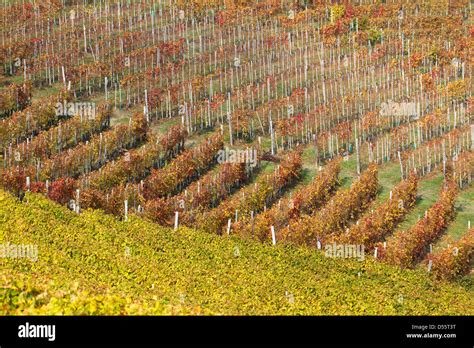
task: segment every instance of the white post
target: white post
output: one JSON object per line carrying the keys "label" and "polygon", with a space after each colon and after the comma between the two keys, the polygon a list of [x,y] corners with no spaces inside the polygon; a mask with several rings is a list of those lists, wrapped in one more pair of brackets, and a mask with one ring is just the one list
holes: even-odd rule
{"label": "white post", "polygon": [[471,151],[474,151],[474,124],[472,125],[471,126]]}
{"label": "white post", "polygon": [[444,139],[442,143],[443,161],[443,175],[445,178],[446,174],[446,143]]}
{"label": "white post", "polygon": [[227,234],[230,235],[231,223],[231,219],[228,219],[227,230]]}
{"label": "white post", "polygon": [[150,121],[149,115],[148,100],[148,96],[147,89],[145,89],[145,100],[144,113],[148,124]]}
{"label": "white post", "polygon": [[254,231],[254,211],[251,211],[251,224],[252,232],[251,230],[252,234],[252,238],[253,237]]}
{"label": "white post", "polygon": [[432,260],[429,260],[428,267],[428,272],[431,272],[432,266]]}
{"label": "white post", "polygon": [[108,90],[107,86],[108,82],[108,78],[106,76],[104,79],[104,84],[105,96],[105,100],[109,99],[108,98]]}
{"label": "white post", "polygon": [[232,129],[231,114],[229,110],[227,114],[228,121],[229,133],[229,137],[230,145],[233,146],[233,138]]}
{"label": "white post", "polygon": [[60,67],[62,68],[62,75],[63,81],[63,85],[66,86],[66,80],[64,66]]}
{"label": "white post", "polygon": [[269,124],[270,128],[271,142],[271,154],[274,155],[275,155],[275,140],[274,136],[273,125],[271,115],[269,115]]}
{"label": "white post", "polygon": [[354,127],[355,133],[355,144],[356,154],[356,158],[357,174],[360,175],[361,173],[360,153],[359,148],[359,142],[358,137],[357,126]]}
{"label": "white post", "polygon": [[174,230],[177,230],[178,229],[179,219],[179,212],[177,211],[175,211],[175,217],[174,226]]}
{"label": "white post", "polygon": [[87,53],[87,44],[86,29],[85,24],[83,24],[83,31],[84,47],[84,53],[88,54]]}
{"label": "white post", "polygon": [[274,226],[271,226],[272,241],[273,245],[276,245],[276,238]]}
{"label": "white post", "polygon": [[126,200],[124,201],[125,211],[125,221],[128,221],[128,200]]}
{"label": "white post", "polygon": [[78,215],[80,212],[80,190],[78,189],[76,189],[76,200],[75,211]]}
{"label": "white post", "polygon": [[377,258],[378,252],[378,247],[375,247],[374,252],[374,258]]}
{"label": "white post", "polygon": [[401,157],[400,151],[398,151],[398,157],[400,165],[401,175],[401,179],[403,180],[404,178],[403,165]]}
{"label": "white post", "polygon": [[26,177],[26,186],[28,193],[30,190],[30,177],[28,177],[30,176]]}

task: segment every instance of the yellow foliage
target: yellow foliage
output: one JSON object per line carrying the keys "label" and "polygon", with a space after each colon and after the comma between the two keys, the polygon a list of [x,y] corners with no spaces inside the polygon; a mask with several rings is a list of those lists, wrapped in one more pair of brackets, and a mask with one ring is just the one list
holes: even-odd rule
{"label": "yellow foliage", "polygon": [[331,7],[330,18],[331,23],[334,23],[343,16],[344,16],[345,12],[345,8],[344,5],[335,5]]}
{"label": "yellow foliage", "polygon": [[463,98],[466,94],[467,90],[466,85],[466,81],[464,80],[458,80],[449,83],[443,88],[440,89],[443,91],[447,94],[450,98],[459,100]]}

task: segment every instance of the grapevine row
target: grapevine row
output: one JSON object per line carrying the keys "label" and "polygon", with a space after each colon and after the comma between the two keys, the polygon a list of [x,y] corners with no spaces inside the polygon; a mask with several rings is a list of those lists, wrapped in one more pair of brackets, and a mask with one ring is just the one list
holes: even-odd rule
{"label": "grapevine row", "polygon": [[144,178],[151,169],[161,167],[164,163],[172,158],[184,148],[184,142],[187,136],[186,130],[180,126],[174,126],[163,136],[151,136],[147,143],[141,147],[136,149],[132,149],[118,160],[107,163],[98,170],[91,173],[82,178],[82,187],[94,189],[101,191],[108,191],[120,184],[124,184],[128,182],[137,182]]}
{"label": "grapevine row", "polygon": [[179,212],[179,223],[191,227],[194,221],[195,215],[203,212],[207,209],[214,207],[220,202],[225,199],[236,189],[247,182],[251,173],[247,172],[245,163],[224,163],[218,166],[217,171],[210,172],[205,175],[199,180],[189,185],[187,189],[179,194],[168,199],[162,198],[147,201],[145,207],[145,216],[162,225],[166,225],[170,226],[175,222],[173,220],[175,212]]}
{"label": "grapevine row", "polygon": [[376,248],[380,251],[380,258],[386,262],[404,268],[413,267],[417,261],[421,260],[426,254],[426,250],[429,245],[439,238],[449,224],[453,220],[455,213],[455,207],[454,205],[457,192],[456,184],[452,182],[446,182],[446,187],[443,189],[437,202],[426,212],[424,217],[408,230],[395,232],[391,237],[387,239],[384,247],[379,243]]}
{"label": "grapevine row", "polygon": [[98,107],[97,114],[93,119],[84,118],[80,115],[75,116],[68,120],[61,122],[57,126],[41,132],[30,140],[28,140],[10,149],[5,162],[10,163],[12,159],[19,164],[26,166],[37,160],[44,160],[60,153],[65,150],[74,147],[79,143],[89,140],[93,135],[101,132],[107,129],[110,125],[111,109],[109,105],[105,104]]}
{"label": "grapevine row", "polygon": [[196,226],[205,231],[212,233],[222,234],[224,226],[235,216],[237,223],[239,218],[245,219],[266,209],[267,205],[273,204],[281,195],[283,190],[294,184],[300,175],[302,162],[300,150],[296,150],[287,154],[281,159],[280,163],[272,174],[267,174],[259,177],[255,183],[244,188],[235,193],[212,210],[205,212],[196,216]]}
{"label": "grapevine row", "polygon": [[300,219],[289,224],[290,225],[281,231],[283,240],[290,243],[301,244],[312,246],[316,246],[318,241],[323,242],[332,234],[338,234],[343,232],[348,223],[364,212],[375,197],[379,189],[377,174],[377,165],[371,164],[351,186],[351,188],[338,191],[334,197],[320,210],[312,215],[302,215]]}
{"label": "grapevine row", "polygon": [[11,143],[18,143],[26,139],[39,133],[40,131],[45,130],[57,124],[61,117],[66,117],[70,115],[58,115],[57,110],[57,104],[58,102],[62,103],[71,99],[67,92],[63,91],[57,95],[42,99],[41,101],[36,101],[21,111],[14,112],[9,118],[0,120],[0,146],[5,148]]}
{"label": "grapevine row", "polygon": [[52,157],[41,163],[39,162],[35,165],[31,165],[25,168],[16,166],[7,170],[2,173],[2,183],[5,188],[9,189],[18,194],[28,188],[26,184],[26,178],[29,177],[31,181],[41,182],[41,187],[43,187],[46,180],[50,181],[58,179],[62,177],[75,177],[98,168],[108,160],[114,158],[123,150],[134,147],[145,139],[147,134],[148,126],[142,114],[136,114],[130,120],[129,125],[120,125],[111,130],[105,132],[95,136],[89,141]]}
{"label": "grapevine row", "polygon": [[334,240],[338,243],[343,244],[355,244],[364,245],[365,250],[372,250],[375,244],[383,239],[392,232],[396,226],[406,215],[414,205],[416,201],[417,185],[417,179],[416,175],[412,173],[407,179],[400,182],[390,193],[390,197],[378,207],[371,212],[362,217],[357,224],[353,224],[347,232],[334,236]]}
{"label": "grapevine row", "polygon": [[474,258],[474,229],[470,229],[460,240],[436,253],[429,254],[426,261],[428,264],[431,260],[431,270],[437,279],[453,280],[461,276],[468,274],[471,269]]}
{"label": "grapevine row", "polygon": [[124,203],[126,200],[130,208],[140,212],[152,193],[150,183],[154,184],[156,188],[161,188],[161,192],[166,189],[168,194],[175,192],[180,190],[179,185],[183,185],[193,180],[199,173],[209,168],[215,161],[217,151],[222,148],[223,144],[222,138],[219,134],[215,134],[207,139],[205,143],[183,152],[163,168],[153,169],[151,174],[144,180],[136,184],[132,184],[123,182],[115,186],[109,191],[102,191],[97,189],[91,188],[86,189],[80,193],[78,203],[82,209],[88,208],[101,209],[108,213],[124,216],[125,207]]}
{"label": "grapevine row", "polygon": [[295,194],[281,200],[270,209],[257,215],[255,219],[241,219],[233,228],[235,233],[243,237],[255,237],[262,241],[269,238],[272,225],[276,232],[285,227],[290,221],[294,221],[304,214],[312,214],[326,203],[334,192],[339,183],[338,178],[341,168],[341,158],[337,157],[326,165],[314,178],[311,183],[302,187]]}
{"label": "grapevine row", "polygon": [[0,118],[11,116],[15,111],[19,111],[23,109],[30,104],[31,98],[31,84],[26,83],[22,85],[18,84],[12,84],[7,87],[0,90]]}
{"label": "grapevine row", "polygon": [[197,177],[202,173],[206,171],[215,163],[218,151],[222,149],[224,145],[223,139],[220,134],[215,134],[207,139],[206,143],[184,152],[164,168],[154,169],[144,182],[144,197],[148,200],[166,196],[179,192],[182,187]]}

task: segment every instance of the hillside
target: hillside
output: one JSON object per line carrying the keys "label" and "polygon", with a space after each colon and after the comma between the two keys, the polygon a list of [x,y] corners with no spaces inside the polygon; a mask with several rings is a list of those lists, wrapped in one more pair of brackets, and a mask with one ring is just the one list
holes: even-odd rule
{"label": "hillside", "polygon": [[473,70],[474,26],[472,4],[469,0],[386,1],[164,0],[96,0],[92,1],[6,0],[0,2],[0,289],[0,314],[15,315],[107,314],[256,315],[474,315],[474,121]]}
{"label": "hillside", "polygon": [[175,231],[144,221],[133,216],[126,222],[98,211],[85,211],[79,215],[37,194],[27,194],[23,202],[0,190],[0,244],[37,244],[38,252],[37,262],[27,259],[1,258],[0,314],[165,314],[262,315],[288,314],[337,315],[474,315],[473,291],[454,283],[436,282],[423,270],[403,270],[377,262],[367,256],[364,261],[326,258],[320,251],[278,245],[262,244],[231,237],[222,237],[184,228]]}

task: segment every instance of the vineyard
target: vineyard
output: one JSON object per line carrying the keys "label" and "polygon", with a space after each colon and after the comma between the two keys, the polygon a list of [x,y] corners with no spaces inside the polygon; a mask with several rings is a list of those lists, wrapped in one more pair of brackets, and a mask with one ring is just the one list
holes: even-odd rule
{"label": "vineyard", "polygon": [[13,0],[0,3],[0,293],[2,314],[218,314],[419,315],[474,314],[474,127],[473,66],[474,28],[472,4],[469,0],[385,1],[233,1],[97,0],[93,1]]}

